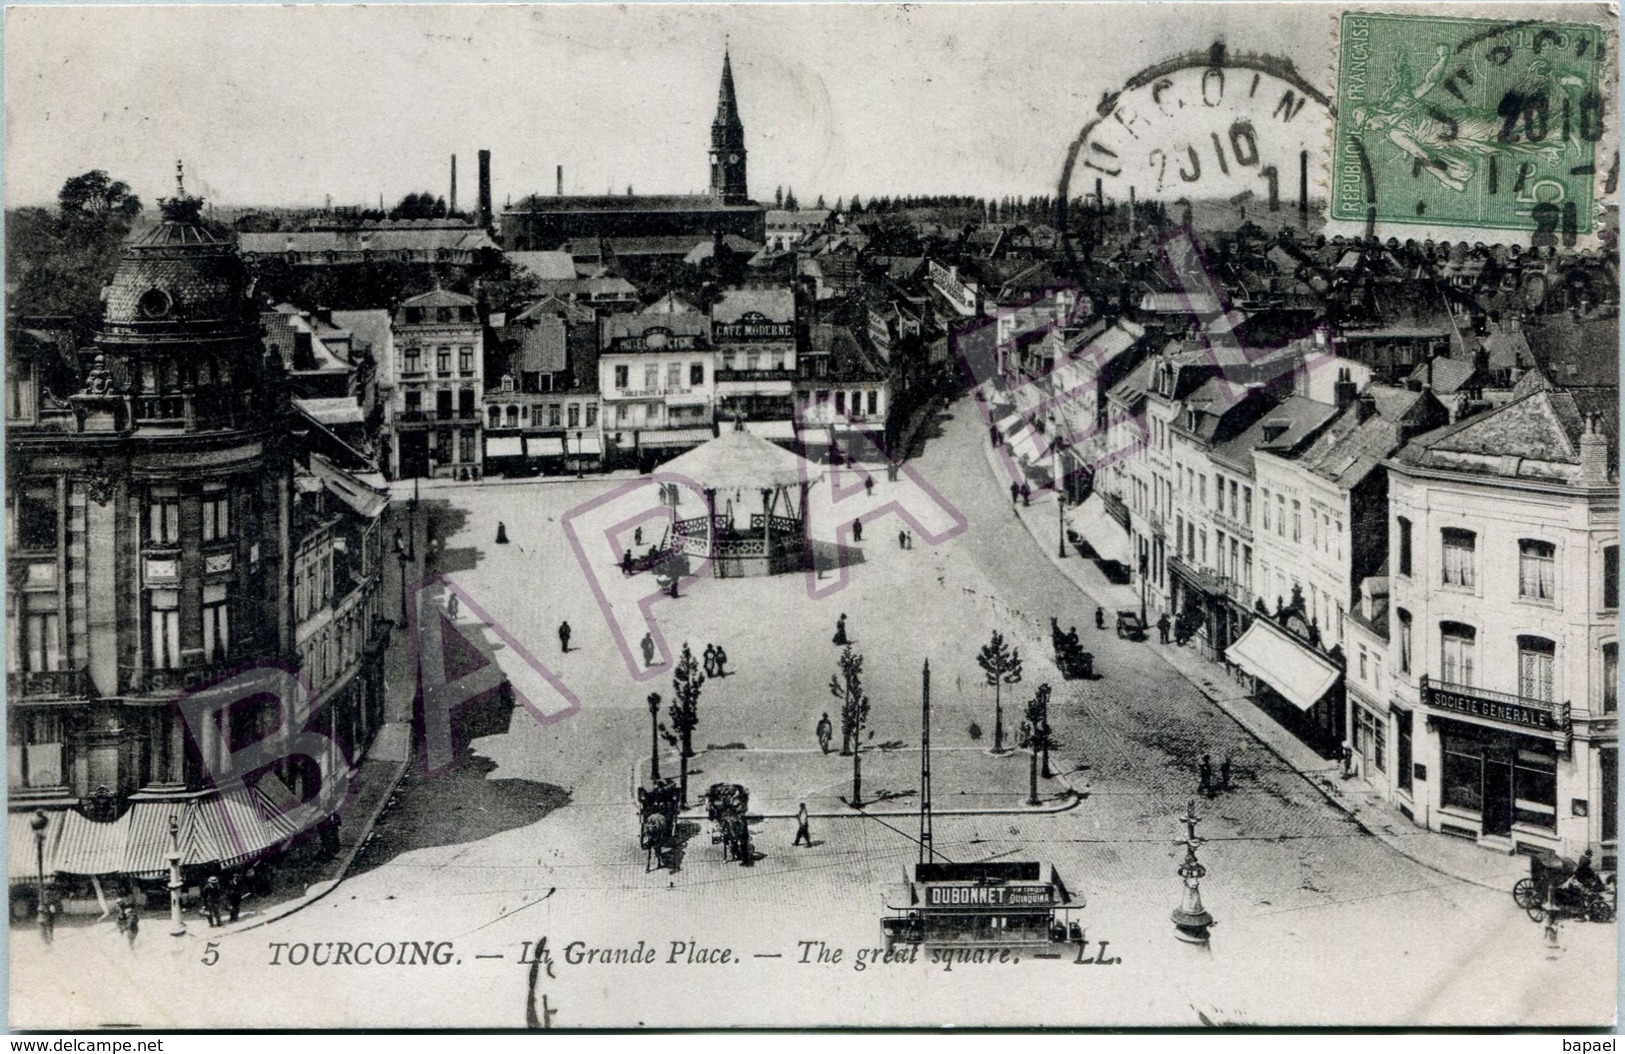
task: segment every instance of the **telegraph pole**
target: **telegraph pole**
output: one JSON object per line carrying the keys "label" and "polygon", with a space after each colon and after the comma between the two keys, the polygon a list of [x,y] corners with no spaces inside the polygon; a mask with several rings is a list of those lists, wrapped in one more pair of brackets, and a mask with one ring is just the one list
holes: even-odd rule
{"label": "telegraph pole", "polygon": [[919,843],[920,847],[919,863],[934,862],[935,855],[932,828],[931,777],[930,752],[930,684],[929,661],[925,660],[922,673],[922,727],[920,793],[921,798]]}

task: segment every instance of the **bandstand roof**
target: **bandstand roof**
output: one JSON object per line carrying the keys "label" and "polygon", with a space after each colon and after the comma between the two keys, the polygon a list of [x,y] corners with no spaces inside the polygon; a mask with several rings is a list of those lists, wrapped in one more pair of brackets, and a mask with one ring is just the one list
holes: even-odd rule
{"label": "bandstand roof", "polygon": [[724,429],[718,437],[662,465],[660,471],[687,476],[703,488],[725,490],[791,486],[805,479],[810,482],[822,477],[823,468],[768,440],[738,427]]}

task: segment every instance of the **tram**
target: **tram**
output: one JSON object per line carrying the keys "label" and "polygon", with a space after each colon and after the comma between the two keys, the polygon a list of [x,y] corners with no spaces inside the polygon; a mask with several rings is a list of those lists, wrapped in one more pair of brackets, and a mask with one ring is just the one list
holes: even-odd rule
{"label": "tram", "polygon": [[1047,882],[1042,877],[1043,866],[1035,861],[959,863],[935,862],[917,863],[912,880],[907,880],[887,902],[887,914],[881,920],[882,937],[887,947],[904,944],[944,947],[1026,948],[1083,942],[1085,932],[1071,914],[1084,908],[1083,897],[1073,897],[1052,865]]}

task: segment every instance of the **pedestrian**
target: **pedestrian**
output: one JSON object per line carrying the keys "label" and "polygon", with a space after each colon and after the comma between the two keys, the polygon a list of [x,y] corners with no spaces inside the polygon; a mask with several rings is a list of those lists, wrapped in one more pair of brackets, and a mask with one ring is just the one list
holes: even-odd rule
{"label": "pedestrian", "polygon": [[843,646],[849,643],[846,628],[846,617],[844,613],[841,613],[838,618],[834,635],[831,641],[837,646]]}
{"label": "pedestrian", "polygon": [[643,528],[639,526],[635,528],[634,535],[634,544],[642,546],[643,540]]}
{"label": "pedestrian", "polygon": [[893,482],[897,481],[899,469],[896,464],[890,464],[887,469],[888,481]]}
{"label": "pedestrian", "polygon": [[453,620],[457,620],[460,609],[460,603],[455,592],[448,593],[446,608],[448,617]]}
{"label": "pedestrian", "polygon": [[499,521],[495,538],[496,544],[510,544],[505,527],[505,523]]}
{"label": "pedestrian", "polygon": [[1232,763],[1229,755],[1222,761],[1219,772],[1220,789],[1226,791],[1230,790],[1231,782]]}
{"label": "pedestrian", "polygon": [[646,632],[641,641],[641,648],[644,660],[646,666],[652,666],[655,653],[655,645],[650,633]]}
{"label": "pedestrian", "polygon": [[1199,768],[1199,793],[1207,797],[1211,797],[1213,792],[1213,770],[1209,754],[1203,754]]}
{"label": "pedestrian", "polygon": [[905,548],[912,551],[913,541],[912,531],[905,531]]}
{"label": "pedestrian", "polygon": [[874,486],[874,481],[872,476],[865,476],[865,484],[866,496],[872,497]]}
{"label": "pedestrian", "polygon": [[703,668],[707,677],[714,677],[716,672],[715,661],[716,650],[714,645],[708,643],[703,653]]}
{"label": "pedestrian", "polygon": [[571,628],[567,620],[561,622],[558,628],[558,635],[561,646],[562,653],[568,653],[570,649],[570,640],[572,632]]}
{"label": "pedestrian", "polygon": [[727,657],[725,650],[721,645],[717,645],[715,655],[715,662],[716,676],[720,678],[728,676],[725,668]]}
{"label": "pedestrian", "polygon": [[1170,620],[1167,613],[1163,612],[1160,616],[1156,626],[1158,630],[1161,643],[1165,645],[1169,643]]}
{"label": "pedestrian", "polygon": [[852,526],[853,541],[858,542],[862,542],[862,525],[861,520],[854,520]]}
{"label": "pedestrian", "polygon": [[999,442],[999,432],[996,425],[989,425],[989,431],[990,445],[996,448]]}
{"label": "pedestrian", "polygon": [[1353,752],[1349,742],[1345,740],[1341,747],[1341,778],[1346,779],[1353,777]]}
{"label": "pedestrian", "polygon": [[1012,481],[1010,485],[1010,493],[1013,506],[1020,499],[1020,487],[1016,482]]}
{"label": "pedestrian", "polygon": [[1029,484],[1022,482],[1020,489],[1020,493],[1023,507],[1030,507],[1030,501],[1031,489]]}
{"label": "pedestrian", "polygon": [[1098,630],[1105,630],[1105,620],[1103,608],[1098,605],[1095,614],[1095,623]]}
{"label": "pedestrian", "polygon": [[900,550],[907,548],[907,542],[906,531],[900,529],[898,536],[898,541]]}
{"label": "pedestrian", "polygon": [[801,801],[797,815],[797,830],[794,841],[793,846],[805,845],[810,848],[813,844],[810,836],[809,817],[806,803]]}
{"label": "pedestrian", "polygon": [[233,872],[228,878],[226,885],[226,901],[229,914],[229,922],[234,923],[238,922],[241,905],[245,890],[245,882],[241,873]]}
{"label": "pedestrian", "polygon": [[118,898],[117,907],[116,925],[119,931],[124,934],[130,947],[133,949],[138,935],[139,925],[139,916],[132,899],[128,894]]}
{"label": "pedestrian", "polygon": [[56,918],[59,908],[54,890],[42,890],[38,916],[38,924],[43,942],[48,945],[53,943]]}
{"label": "pedestrian", "polygon": [[210,927],[215,928],[220,926],[224,895],[218,876],[210,876],[206,882],[201,896],[203,911]]}
{"label": "pedestrian", "polygon": [[833,727],[827,711],[821,717],[816,727],[816,736],[822,752],[827,755],[829,751],[833,733]]}
{"label": "pedestrian", "polygon": [[633,559],[631,549],[626,549],[623,553],[620,563],[620,568],[623,574],[628,576],[632,574],[633,566]]}

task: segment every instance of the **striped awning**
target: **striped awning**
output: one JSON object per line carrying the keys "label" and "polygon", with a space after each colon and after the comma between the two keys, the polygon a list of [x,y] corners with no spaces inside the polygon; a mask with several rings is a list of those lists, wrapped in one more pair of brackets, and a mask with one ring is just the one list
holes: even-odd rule
{"label": "striped awning", "polygon": [[117,874],[124,870],[130,825],[129,812],[112,822],[95,822],[74,811],[68,811],[64,816],[55,862],[55,870],[66,874],[88,876]]}
{"label": "striped awning", "polygon": [[225,867],[231,867],[259,857],[275,846],[304,832],[295,819],[285,814],[285,809],[297,807],[297,800],[275,774],[265,773],[251,789],[242,783],[198,801],[194,833],[196,849],[205,862],[216,862]]}
{"label": "striped awning", "polygon": [[168,858],[172,847],[168,821],[174,816],[179,822],[179,844],[182,849],[182,865],[204,862],[195,857],[191,851],[194,803],[189,800],[134,801],[122,819],[129,825],[121,872],[140,878],[157,878],[168,874]]}
{"label": "striped awning", "polygon": [[639,441],[642,448],[650,449],[697,446],[707,442],[714,438],[712,430],[708,427],[702,428],[683,428],[658,431],[647,431],[642,433]]}
{"label": "striped awning", "polygon": [[528,457],[558,457],[563,456],[564,450],[562,441],[559,437],[546,436],[542,437],[527,437],[525,441]]}
{"label": "striped awning", "polygon": [[[39,876],[35,835],[31,825],[34,815],[34,811],[13,811],[8,813],[8,872],[11,883],[36,881]],[[56,853],[65,812],[59,810],[46,812],[50,823],[45,830],[44,853],[44,868],[47,876],[55,871]]]}

